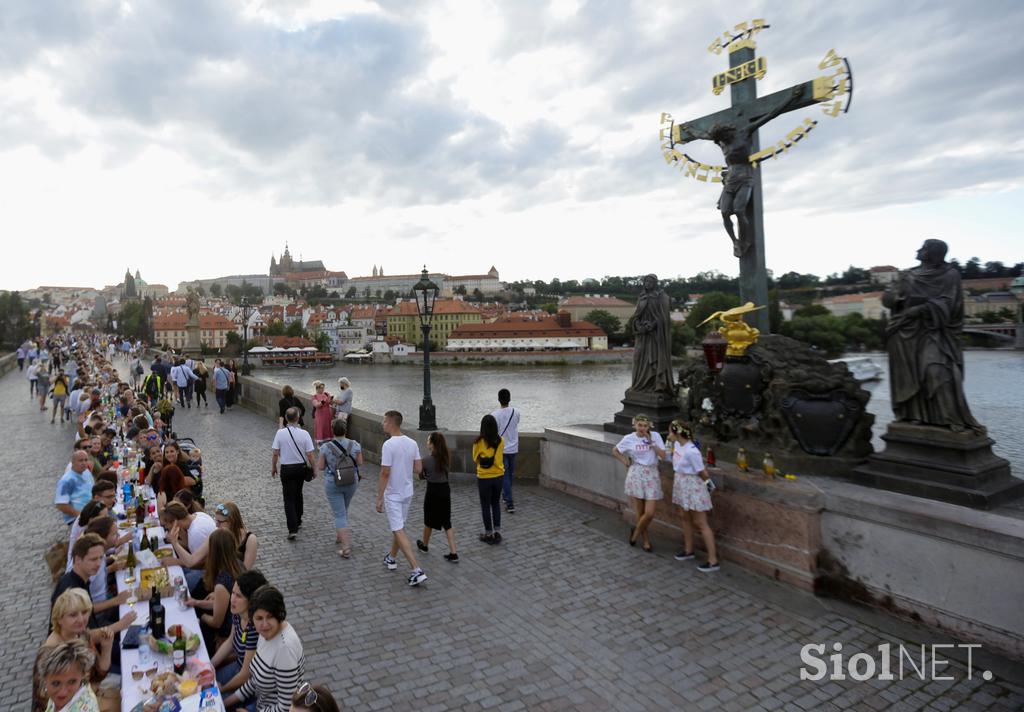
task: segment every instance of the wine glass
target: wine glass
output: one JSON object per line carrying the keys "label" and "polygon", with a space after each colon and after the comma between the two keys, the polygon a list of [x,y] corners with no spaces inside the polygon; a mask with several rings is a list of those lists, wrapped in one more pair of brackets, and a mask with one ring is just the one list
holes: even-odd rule
{"label": "wine glass", "polygon": [[129,611],[133,611],[136,603],[138,602],[137,590],[134,586],[129,589],[129,595],[126,602],[129,608]]}

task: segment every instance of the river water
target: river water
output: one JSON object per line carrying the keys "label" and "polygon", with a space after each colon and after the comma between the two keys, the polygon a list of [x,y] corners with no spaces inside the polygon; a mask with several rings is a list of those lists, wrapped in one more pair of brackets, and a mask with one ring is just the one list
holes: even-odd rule
{"label": "river water", "polygon": [[[631,369],[627,363],[560,366],[493,366],[439,365],[431,367],[432,395],[440,427],[455,430],[475,430],[482,415],[497,407],[497,391],[504,387],[512,392],[512,405],[522,410],[522,431],[542,431],[545,427],[610,421],[630,383]],[[973,350],[965,352],[965,390],[971,410],[996,442],[995,453],[1010,460],[1014,473],[1024,475],[1024,352],[997,350]],[[315,378],[327,383],[329,392],[337,393],[337,378],[347,376],[352,383],[355,408],[377,413],[396,408],[415,424],[422,399],[422,369],[418,366],[377,364],[359,365],[340,364],[330,369],[261,369],[255,374],[262,378],[309,392]],[[880,354],[857,354],[871,356],[884,370],[882,379],[864,385],[873,394],[868,409],[876,415],[874,430],[876,450],[884,444],[879,438],[891,418],[887,356]]]}

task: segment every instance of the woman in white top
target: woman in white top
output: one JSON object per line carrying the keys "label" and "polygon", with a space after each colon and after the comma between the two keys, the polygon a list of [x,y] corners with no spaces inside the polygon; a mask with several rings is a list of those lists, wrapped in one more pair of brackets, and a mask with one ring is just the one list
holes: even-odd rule
{"label": "woman in white top", "polygon": [[699,529],[708,554],[708,562],[697,566],[700,572],[711,572],[719,570],[714,534],[708,523],[706,513],[712,509],[712,505],[708,485],[709,477],[699,450],[693,442],[692,428],[677,420],[671,423],[667,450],[673,466],[674,478],[672,501],[683,509],[683,527],[684,549],[675,555],[676,560],[684,561],[694,559],[694,525]]}
{"label": "woman in white top", "polygon": [[659,433],[651,431],[651,422],[647,415],[637,414],[633,419],[634,432],[624,436],[612,451],[613,456],[626,466],[625,494],[631,499],[636,513],[637,523],[630,531],[629,544],[634,546],[638,538],[642,538],[644,551],[653,552],[648,534],[648,528],[654,517],[656,502],[662,498],[662,493],[658,468],[658,458],[665,456],[664,443]]}

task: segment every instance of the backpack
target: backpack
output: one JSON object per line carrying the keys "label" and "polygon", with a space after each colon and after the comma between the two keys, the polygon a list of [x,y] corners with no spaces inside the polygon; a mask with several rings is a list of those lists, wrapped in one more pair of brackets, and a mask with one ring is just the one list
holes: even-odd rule
{"label": "backpack", "polygon": [[334,468],[328,464],[325,469],[325,474],[331,475],[336,486],[341,487],[348,486],[358,481],[359,476],[359,472],[356,458],[352,455],[336,440],[331,440],[329,444],[333,446],[340,452],[340,456]]}

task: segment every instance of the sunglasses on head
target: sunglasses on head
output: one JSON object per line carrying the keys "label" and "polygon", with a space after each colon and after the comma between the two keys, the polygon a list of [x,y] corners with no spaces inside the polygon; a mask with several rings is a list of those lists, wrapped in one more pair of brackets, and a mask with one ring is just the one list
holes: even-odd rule
{"label": "sunglasses on head", "polygon": [[223,504],[218,504],[215,508],[216,512],[222,515],[227,516],[229,515],[229,511],[227,507]]}
{"label": "sunglasses on head", "polygon": [[297,688],[297,693],[303,697],[303,706],[308,707],[312,707],[318,701],[318,695],[309,682],[304,682]]}

